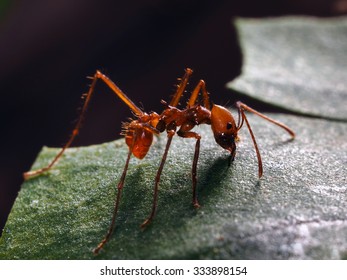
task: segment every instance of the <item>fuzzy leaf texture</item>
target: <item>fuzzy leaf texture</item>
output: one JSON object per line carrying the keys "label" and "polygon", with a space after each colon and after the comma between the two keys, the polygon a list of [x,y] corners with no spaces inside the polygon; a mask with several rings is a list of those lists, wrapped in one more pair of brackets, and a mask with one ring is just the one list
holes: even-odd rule
{"label": "fuzzy leaf texture", "polygon": [[346,77],[347,69],[347,17],[324,19],[289,17],[281,19],[241,19],[236,21],[239,38],[244,57],[243,68],[243,74],[227,86],[231,88],[254,98],[294,112],[314,116],[347,121],[347,81]]}

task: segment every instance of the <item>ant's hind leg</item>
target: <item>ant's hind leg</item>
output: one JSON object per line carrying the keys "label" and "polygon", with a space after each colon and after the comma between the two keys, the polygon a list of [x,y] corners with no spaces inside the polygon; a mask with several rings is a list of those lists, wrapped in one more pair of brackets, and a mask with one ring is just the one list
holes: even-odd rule
{"label": "ant's hind leg", "polygon": [[144,114],[141,109],[138,108],[129,98],[126,94],[122,92],[120,88],[114,83],[105,75],[97,70],[93,77],[90,77],[92,80],[89,90],[85,96],[85,100],[80,114],[77,122],[69,139],[60,151],[50,163],[46,167],[36,170],[25,172],[23,175],[25,180],[38,175],[49,170],[55,164],[65,151],[71,144],[75,138],[78,134],[82,125],[83,120],[89,104],[97,82],[100,78],[113,92],[117,96],[132,110],[135,115],[140,116]]}
{"label": "ant's hind leg", "polygon": [[151,212],[148,218],[141,224],[141,228],[145,228],[153,219],[155,215],[157,206],[158,195],[158,191],[160,179],[164,165],[166,161],[167,156],[172,140],[173,136],[175,135],[175,131],[173,130],[169,130],[167,136],[167,141],[164,153],[158,170],[156,175],[155,182],[152,208]]}
{"label": "ant's hind leg", "polygon": [[128,154],[123,172],[120,180],[117,187],[117,195],[114,204],[114,208],[112,217],[110,225],[108,230],[104,238],[93,251],[95,255],[99,253],[99,252],[109,240],[115,227],[115,224],[119,206],[123,187],[129,164],[129,162],[131,157],[132,151],[130,148]]}
{"label": "ant's hind leg", "polygon": [[71,144],[75,138],[78,134],[81,127],[84,116],[86,112],[97,81],[97,77],[95,76],[92,81],[92,83],[88,92],[85,97],[85,100],[80,115],[76,124],[68,141],[67,142],[60,151],[54,158],[46,167],[39,169],[31,171],[25,172],[23,175],[25,180],[38,175],[47,171],[52,168],[52,167],[58,160],[63,154],[65,151]]}

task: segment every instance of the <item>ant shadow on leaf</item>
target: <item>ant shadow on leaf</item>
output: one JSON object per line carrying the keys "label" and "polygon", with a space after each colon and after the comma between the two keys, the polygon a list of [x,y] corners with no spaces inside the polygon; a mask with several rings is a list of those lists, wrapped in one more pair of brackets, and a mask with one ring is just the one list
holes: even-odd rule
{"label": "ant shadow on leaf", "polygon": [[200,199],[202,202],[215,193],[225,184],[226,177],[229,179],[233,172],[233,167],[232,169],[233,161],[229,165],[229,160],[224,157],[220,157],[215,159],[209,163],[203,168],[203,172],[200,172],[200,180],[198,184],[199,194]]}
{"label": "ant shadow on leaf", "polygon": [[[230,162],[228,158],[224,157],[219,157],[213,160],[212,160],[201,169],[203,169],[199,174],[198,192],[199,198],[201,202],[202,208],[206,204],[212,199],[225,196],[225,192],[227,191],[228,195],[236,192],[239,193],[243,190],[235,190],[236,186],[232,183],[237,179],[235,173],[234,162]],[[249,185],[245,191],[243,195],[250,194],[250,199],[254,198],[258,195],[261,190],[261,181],[262,180],[258,179]],[[237,199],[236,194],[234,199]]]}

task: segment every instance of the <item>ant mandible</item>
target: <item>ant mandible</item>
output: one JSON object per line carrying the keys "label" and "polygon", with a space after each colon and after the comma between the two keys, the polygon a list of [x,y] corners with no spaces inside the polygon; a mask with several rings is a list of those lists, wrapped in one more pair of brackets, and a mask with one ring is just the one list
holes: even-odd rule
{"label": "ant mandible", "polygon": [[[115,94],[129,107],[137,118],[128,123],[123,124],[123,133],[127,145],[129,149],[124,169],[117,187],[117,194],[115,199],[113,215],[109,228],[104,238],[93,251],[95,255],[100,251],[109,240],[115,227],[115,223],[129,162],[132,154],[140,160],[145,157],[152,143],[154,133],[159,134],[165,131],[167,132],[167,140],[164,152],[155,179],[152,208],[148,218],[140,225],[143,228],[148,225],[154,217],[156,212],[158,196],[158,188],[162,172],[173,137],[176,134],[181,137],[186,138],[193,138],[196,140],[192,168],[192,188],[193,196],[192,200],[193,206],[197,208],[200,207],[197,196],[197,166],[199,155],[201,137],[198,133],[191,131],[196,125],[203,124],[211,125],[215,140],[220,146],[230,152],[230,162],[234,160],[236,149],[235,143],[238,139],[238,132],[245,122],[252,138],[258,161],[258,176],[262,178],[263,170],[261,156],[252,130],[246,116],[245,111],[251,112],[280,127],[287,131],[291,136],[293,140],[296,134],[287,126],[260,113],[241,102],[236,102],[236,107],[238,111],[238,122],[236,123],[232,115],[225,107],[218,105],[211,105],[205,82],[201,79],[193,90],[185,108],[181,110],[177,107],[188,83],[188,81],[193,72],[191,69],[187,68],[184,75],[181,79],[176,91],[170,103],[160,101],[166,107],[160,115],[154,112],[148,114],[144,112],[138,107],[105,75],[99,71],[94,74],[90,88],[86,95],[83,107],[77,122],[68,141],[47,167],[24,173],[25,179],[38,175],[51,169],[65,151],[71,144],[80,131],[82,121],[88,106],[96,84],[99,79],[106,83]],[[202,93],[202,101],[198,102],[199,93]]]}

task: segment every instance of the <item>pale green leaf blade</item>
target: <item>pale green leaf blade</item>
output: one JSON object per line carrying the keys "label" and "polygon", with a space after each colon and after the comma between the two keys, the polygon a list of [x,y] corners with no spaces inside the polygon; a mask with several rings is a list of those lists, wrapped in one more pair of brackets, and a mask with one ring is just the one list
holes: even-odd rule
{"label": "pale green leaf blade", "polygon": [[347,120],[347,81],[346,77],[347,69],[347,17],[322,19],[303,17],[285,17],[283,18],[257,19],[238,19],[236,23],[244,59],[242,75],[227,85],[232,89],[257,99],[294,112],[332,119]]}
{"label": "pale green leaf blade", "polygon": [[[110,221],[116,185],[121,175],[127,150],[123,140],[96,146],[70,149],[53,169],[46,174],[24,183],[9,218],[0,241],[0,259],[203,259],[336,259],[347,258],[347,191],[346,176],[347,124],[342,123],[280,115],[270,115],[294,128],[298,137],[292,142],[284,131],[256,116],[249,115],[264,161],[264,177],[258,183],[256,156],[245,127],[242,131],[235,162],[228,168],[228,154],[215,144],[209,127],[205,126],[198,130],[203,136],[198,170],[200,209],[194,209],[191,204],[191,187],[190,174],[194,143],[191,139],[175,138],[162,177],[157,215],[153,223],[143,232],[139,226],[150,213],[154,178],[165,143],[165,134],[156,141],[147,157],[141,161],[133,159],[129,169],[117,223],[117,227],[110,242],[98,257],[93,256],[92,250],[104,235]],[[34,168],[46,165],[58,150],[45,148],[35,163]]]}

